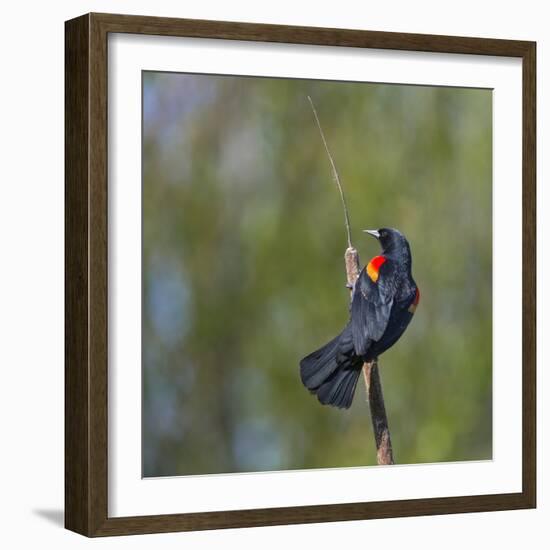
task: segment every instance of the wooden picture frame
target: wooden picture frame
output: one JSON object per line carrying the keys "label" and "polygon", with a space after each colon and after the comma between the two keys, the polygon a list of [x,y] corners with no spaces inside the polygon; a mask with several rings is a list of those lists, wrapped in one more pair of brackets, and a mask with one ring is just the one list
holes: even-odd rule
{"label": "wooden picture frame", "polygon": [[[536,220],[535,208],[536,158],[536,47],[535,42],[319,28],[102,14],[88,14],[66,22],[65,33],[66,121],[65,200],[66,329],[65,360],[65,527],[87,536],[100,536],[305,523],[531,508],[536,506],[536,351],[535,347],[536,311]],[[523,75],[523,183],[523,302],[522,427],[522,491],[517,493],[275,508],[129,517],[108,517],[108,417],[107,394],[108,355],[107,340],[108,303],[107,158],[107,37],[109,33],[122,33],[316,45],[514,57],[521,59]]]}

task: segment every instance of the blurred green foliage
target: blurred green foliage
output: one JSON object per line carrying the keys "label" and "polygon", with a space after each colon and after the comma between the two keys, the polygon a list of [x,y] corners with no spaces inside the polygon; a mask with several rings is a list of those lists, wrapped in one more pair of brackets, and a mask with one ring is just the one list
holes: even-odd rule
{"label": "blurred green foliage", "polygon": [[352,234],[363,263],[379,252],[376,241],[360,233],[360,228],[397,227],[409,238],[413,255],[413,273],[423,296],[413,321],[399,343],[380,358],[381,373],[396,462],[411,463],[488,459],[492,457],[492,96],[489,90],[145,72],[143,84],[143,475],[155,476],[370,465],[376,463],[373,436],[362,379],[350,411],[321,406],[300,384],[298,361],[339,332],[347,320],[348,304],[343,256],[346,245],[342,209],[323,146],[306,97],[313,97],[345,189],[352,222]]}

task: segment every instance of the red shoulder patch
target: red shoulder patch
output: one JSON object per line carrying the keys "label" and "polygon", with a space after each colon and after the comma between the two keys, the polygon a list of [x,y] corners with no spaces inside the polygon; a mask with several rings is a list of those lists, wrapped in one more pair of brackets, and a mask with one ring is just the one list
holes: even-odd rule
{"label": "red shoulder patch", "polygon": [[379,275],[379,270],[382,265],[386,262],[386,258],[382,254],[371,259],[371,261],[367,264],[366,269],[367,274],[373,282],[377,282]]}
{"label": "red shoulder patch", "polygon": [[420,292],[418,288],[418,286],[415,293],[415,297],[412,304],[409,306],[408,310],[410,313],[414,313],[415,312],[420,299]]}

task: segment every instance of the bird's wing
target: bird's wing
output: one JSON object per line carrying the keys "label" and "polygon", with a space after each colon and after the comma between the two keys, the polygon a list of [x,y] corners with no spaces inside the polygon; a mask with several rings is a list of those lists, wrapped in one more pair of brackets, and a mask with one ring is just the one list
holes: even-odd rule
{"label": "bird's wing", "polygon": [[374,274],[372,270],[373,260],[362,270],[355,285],[351,307],[351,323],[354,347],[357,355],[364,355],[370,346],[372,341],[378,341],[383,335],[388,325],[397,285],[397,275],[394,262],[385,258]]}

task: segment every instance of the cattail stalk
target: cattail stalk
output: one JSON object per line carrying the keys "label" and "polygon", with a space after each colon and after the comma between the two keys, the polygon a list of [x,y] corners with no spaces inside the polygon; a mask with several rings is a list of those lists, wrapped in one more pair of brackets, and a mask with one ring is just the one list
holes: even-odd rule
{"label": "cattail stalk", "polygon": [[[364,363],[363,368],[367,399],[369,405],[377,453],[377,464],[382,465],[389,465],[394,464],[392,445],[384,401],[377,359]],[[308,96],[309,101],[326,151],[330,162],[334,181],[339,191],[344,211],[348,245],[345,254],[345,264],[348,286],[353,294],[353,288],[360,272],[360,265],[358,251],[352,246],[350,225],[348,211],[342,185],[333,158],[331,154],[315,108],[312,99]]]}

